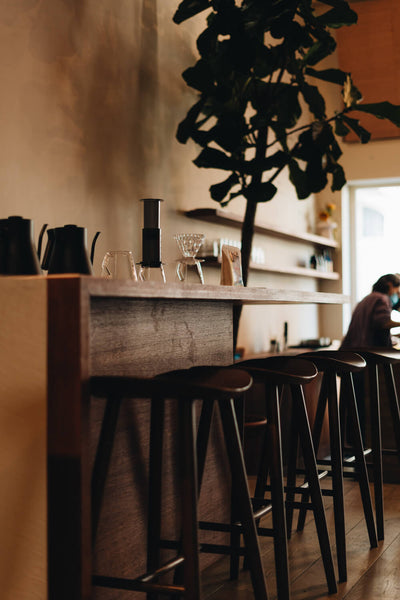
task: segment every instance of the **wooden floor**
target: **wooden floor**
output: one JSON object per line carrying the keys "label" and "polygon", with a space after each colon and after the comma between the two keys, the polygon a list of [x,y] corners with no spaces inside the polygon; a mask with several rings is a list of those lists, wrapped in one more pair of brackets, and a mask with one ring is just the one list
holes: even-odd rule
{"label": "wooden floor", "polygon": [[[370,549],[366,526],[363,517],[358,484],[348,479],[345,482],[345,504],[347,548],[348,582],[338,584],[338,593],[328,595],[313,519],[309,516],[303,533],[293,532],[289,545],[289,550],[291,581],[292,600],[326,600],[330,599],[363,600],[400,600],[400,484],[385,484],[385,540],[375,549]],[[216,600],[246,600],[255,599],[248,572],[242,571],[238,581],[229,581],[228,560],[223,558],[203,572],[203,594],[205,599]],[[274,559],[272,538],[260,538],[260,542],[267,581],[269,600],[276,599],[276,588],[274,574]],[[334,550],[334,536],[332,506],[332,499],[324,498],[331,541]],[[268,522],[268,516],[263,522]],[[335,567],[336,559],[334,551]]]}

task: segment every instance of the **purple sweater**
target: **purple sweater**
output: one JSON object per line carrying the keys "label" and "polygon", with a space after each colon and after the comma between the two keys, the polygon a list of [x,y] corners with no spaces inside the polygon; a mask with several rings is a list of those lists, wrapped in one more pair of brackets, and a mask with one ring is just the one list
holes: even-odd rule
{"label": "purple sweater", "polygon": [[357,304],[354,310],[348,331],[341,344],[341,349],[348,349],[360,347],[387,346],[392,346],[391,342],[390,329],[384,329],[383,325],[391,319],[391,313],[392,309],[390,300],[388,295],[378,292],[372,292]]}

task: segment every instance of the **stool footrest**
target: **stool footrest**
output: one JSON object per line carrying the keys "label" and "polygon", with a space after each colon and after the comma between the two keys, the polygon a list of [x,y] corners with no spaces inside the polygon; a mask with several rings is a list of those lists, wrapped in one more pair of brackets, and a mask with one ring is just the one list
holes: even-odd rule
{"label": "stool footrest", "polygon": [[[199,547],[199,551],[205,553],[230,555],[245,556],[245,548],[239,549],[238,548],[234,549],[230,546],[225,544],[213,544],[200,542]],[[208,526],[202,529],[206,529],[216,531],[231,532],[234,526],[217,523],[204,523]],[[176,550],[180,546],[180,542],[172,540],[160,540],[160,548],[172,550]],[[211,527],[211,525],[215,525],[215,527]],[[237,527],[241,527],[241,525],[237,525]]]}
{"label": "stool footrest", "polygon": [[246,548],[237,548],[235,549],[229,545],[201,543],[200,546],[200,552],[204,553],[217,554],[221,554],[235,556],[245,556],[246,552]]}
{"label": "stool footrest", "polygon": [[286,501],[285,503],[286,505],[296,509],[306,510],[310,510],[312,511],[314,510],[314,506],[311,502],[309,503],[298,501]]}
{"label": "stool footrest", "polygon": [[233,524],[225,523],[203,521],[199,521],[199,529],[204,530],[224,532],[231,532],[233,528],[241,527],[240,522],[232,523]]}
{"label": "stool footrest", "polygon": [[334,496],[334,492],[333,489],[321,489],[321,492],[323,496],[333,497]]}
{"label": "stool footrest", "polygon": [[382,449],[382,455],[396,456],[400,453],[399,452],[397,449],[393,449],[386,448]]}
{"label": "stool footrest", "polygon": [[275,533],[273,529],[271,528],[261,527],[257,527],[257,531],[258,535],[271,537],[275,536]]}
{"label": "stool footrest", "polygon": [[132,591],[153,592],[173,594],[182,595],[185,591],[184,587],[171,584],[163,584],[153,583],[153,580],[171,571],[184,562],[184,558],[180,556],[169,561],[153,572],[145,574],[136,578],[132,579],[97,575],[93,576],[92,581],[93,585],[98,586]]}

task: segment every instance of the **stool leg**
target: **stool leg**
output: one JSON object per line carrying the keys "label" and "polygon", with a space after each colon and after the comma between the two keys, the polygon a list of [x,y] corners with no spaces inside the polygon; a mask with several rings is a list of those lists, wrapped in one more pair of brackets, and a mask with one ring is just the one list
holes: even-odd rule
{"label": "stool leg", "polygon": [[337,554],[339,582],[347,581],[346,549],[344,506],[343,473],[340,426],[336,379],[336,375],[333,371],[328,371],[323,375],[327,378],[328,392],[328,406],[331,458],[333,493],[333,499],[335,522],[336,550]]}
{"label": "stool leg", "polygon": [[91,524],[92,532],[92,546],[94,546],[98,528],[105,484],[108,472],[115,437],[115,433],[121,404],[121,398],[117,397],[111,397],[107,399],[94,463],[91,482],[92,516]]}
{"label": "stool leg", "polygon": [[[148,502],[147,539],[147,572],[154,572],[160,565],[160,546],[159,542],[161,537],[161,508],[162,486],[162,466],[163,444],[164,418],[164,400],[160,398],[152,398],[151,403],[150,438],[149,447],[149,469]],[[147,593],[147,600],[156,600],[159,594],[151,593]]]}
{"label": "stool leg", "polygon": [[382,459],[381,425],[380,418],[380,403],[379,394],[378,371],[378,365],[372,364],[368,366],[370,386],[370,410],[371,432],[372,457],[373,461],[374,496],[375,504],[376,524],[378,540],[384,540],[384,523],[383,500],[383,482]]}
{"label": "stool leg", "polygon": [[277,386],[265,385],[266,398],[267,420],[266,430],[268,443],[267,454],[269,461],[273,531],[276,573],[279,600],[290,597],[289,578],[286,517],[284,497],[282,453],[279,400],[279,391]]}
{"label": "stool leg", "polygon": [[[230,562],[230,579],[233,580],[237,579],[239,575],[240,560],[240,556],[239,552],[241,547],[241,527],[234,524],[240,522],[240,517],[236,500],[236,490],[232,484],[231,489],[231,521],[230,544],[231,549]],[[234,405],[239,434],[243,448],[244,434],[244,396],[235,400]],[[247,570],[247,561],[244,561],[243,568]]]}
{"label": "stool leg", "polygon": [[348,411],[348,415],[352,428],[351,441],[356,461],[357,477],[359,484],[365,519],[367,526],[369,537],[371,547],[377,547],[378,543],[377,540],[369,482],[364,452],[355,394],[351,372],[342,375],[342,384],[340,400],[340,404],[346,404]]}
{"label": "stool leg", "polygon": [[267,600],[267,591],[260,550],[248,485],[240,437],[236,419],[235,409],[233,401],[219,400],[219,406],[231,471],[232,479],[232,483],[237,491],[238,505],[240,509],[242,526],[249,566],[255,598],[258,600]]}
{"label": "stool leg", "polygon": [[[322,379],[315,417],[312,432],[312,439],[315,455],[317,456],[319,447],[323,423],[326,410],[328,392],[327,383],[327,379],[323,375]],[[297,531],[302,531],[304,528],[307,511],[306,507],[299,510],[297,526]],[[305,506],[309,501],[309,496],[306,492],[303,496],[302,501]]]}
{"label": "stool leg", "polygon": [[337,589],[334,567],[326,520],[315,455],[305,402],[303,390],[300,385],[291,386],[293,402],[293,411],[294,419],[297,424],[299,433],[304,463],[313,509],[316,528],[329,591],[329,593],[335,593]]}
{"label": "stool leg", "polygon": [[398,397],[395,383],[394,379],[393,368],[391,364],[387,364],[389,365],[384,365],[384,370],[386,385],[391,413],[393,428],[395,438],[397,453],[400,462],[400,414]]}
{"label": "stool leg", "polygon": [[290,539],[291,535],[293,519],[293,511],[294,513],[293,503],[295,500],[296,476],[299,435],[298,426],[296,422],[296,417],[294,407],[295,401],[292,388],[292,408],[290,412],[289,440],[288,445],[287,467],[286,488],[286,514],[287,534],[287,538]]}
{"label": "stool leg", "polygon": [[198,492],[200,493],[204,471],[207,451],[209,440],[212,419],[214,407],[214,402],[210,401],[203,401],[202,406],[197,433],[197,452],[198,474]]}
{"label": "stool leg", "polygon": [[181,488],[182,516],[182,546],[184,557],[184,576],[185,598],[189,600],[201,600],[199,556],[198,529],[198,516],[197,512],[198,494],[197,483],[198,485],[197,460],[195,443],[196,437],[195,430],[196,426],[194,404],[193,400],[180,400],[179,405],[179,461]]}

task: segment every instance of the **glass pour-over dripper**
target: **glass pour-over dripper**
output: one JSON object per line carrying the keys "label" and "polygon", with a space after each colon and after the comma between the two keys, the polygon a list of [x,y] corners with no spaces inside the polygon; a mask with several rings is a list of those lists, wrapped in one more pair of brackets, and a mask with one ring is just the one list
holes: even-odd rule
{"label": "glass pour-over dripper", "polygon": [[196,258],[197,253],[204,241],[206,235],[197,233],[183,233],[177,234],[174,237],[183,256],[177,263],[176,273],[179,281],[188,283],[195,282],[204,284],[204,279],[201,264],[202,260]]}

